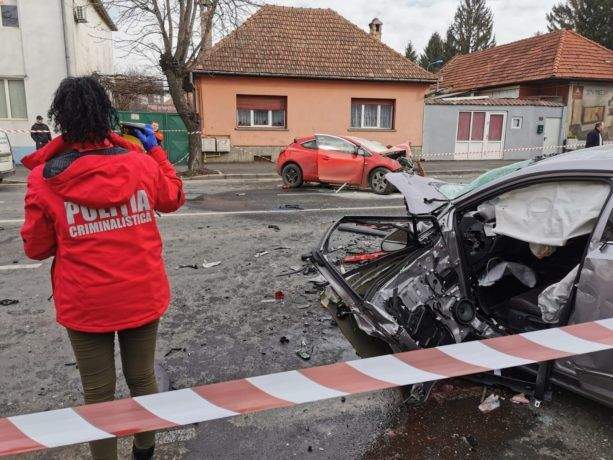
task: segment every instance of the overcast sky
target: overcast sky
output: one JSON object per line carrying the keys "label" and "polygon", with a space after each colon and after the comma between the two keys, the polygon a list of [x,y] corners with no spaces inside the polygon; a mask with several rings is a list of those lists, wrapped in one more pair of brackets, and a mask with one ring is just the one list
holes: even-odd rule
{"label": "overcast sky", "polygon": [[[438,31],[443,36],[454,15],[459,0],[266,0],[266,3],[279,4],[289,6],[303,6],[331,8],[362,28],[368,29],[368,23],[376,16],[383,22],[383,42],[402,53],[407,43],[410,39],[420,54],[432,33]],[[492,9],[494,16],[494,29],[497,45],[532,36],[538,31],[547,32],[546,15],[559,0],[487,0],[488,6]]]}
{"label": "overcast sky", "polygon": [[[460,0],[262,0],[267,3],[291,6],[332,8],[351,21],[366,30],[370,21],[377,16],[383,23],[383,32],[382,41],[403,54],[407,41],[412,41],[418,53],[421,53],[432,33],[438,31],[443,37]],[[486,0],[494,15],[494,31],[497,44],[501,44],[532,36],[538,31],[547,32],[545,13],[550,11],[552,6],[561,0]],[[120,50],[115,50],[116,70],[121,71],[136,64],[140,64],[142,60],[134,57],[127,61]],[[143,61],[142,63],[151,71],[155,70]],[[122,35],[120,31],[116,36],[117,40]]]}

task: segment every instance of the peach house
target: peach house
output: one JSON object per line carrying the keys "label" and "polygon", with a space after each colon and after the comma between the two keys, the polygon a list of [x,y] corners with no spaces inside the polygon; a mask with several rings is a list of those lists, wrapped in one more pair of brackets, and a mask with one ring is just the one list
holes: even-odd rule
{"label": "peach house", "polygon": [[194,77],[203,133],[203,150],[208,161],[249,161],[266,158],[274,161],[282,147],[292,142],[294,138],[319,133],[350,135],[378,140],[386,144],[396,144],[408,141],[419,150],[422,140],[422,122],[425,93],[436,77],[381,42],[382,21],[373,19],[369,34],[330,9],[297,8],[265,5],[238,28],[202,55],[194,72]]}

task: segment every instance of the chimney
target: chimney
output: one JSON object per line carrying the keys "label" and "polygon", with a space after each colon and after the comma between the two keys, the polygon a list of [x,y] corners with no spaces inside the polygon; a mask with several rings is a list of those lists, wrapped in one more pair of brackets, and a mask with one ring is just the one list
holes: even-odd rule
{"label": "chimney", "polygon": [[382,22],[377,18],[375,18],[370,22],[369,26],[370,30],[370,34],[371,36],[379,41],[381,41],[382,29]]}

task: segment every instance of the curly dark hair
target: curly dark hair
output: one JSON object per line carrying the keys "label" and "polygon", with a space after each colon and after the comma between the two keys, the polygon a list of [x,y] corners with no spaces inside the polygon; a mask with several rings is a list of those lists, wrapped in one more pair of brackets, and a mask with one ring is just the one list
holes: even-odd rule
{"label": "curly dark hair", "polygon": [[55,94],[48,116],[53,122],[57,131],[61,132],[65,140],[69,142],[99,142],[106,138],[109,131],[118,125],[118,116],[116,111],[112,106],[110,99],[102,85],[94,77],[68,77],[61,82]]}

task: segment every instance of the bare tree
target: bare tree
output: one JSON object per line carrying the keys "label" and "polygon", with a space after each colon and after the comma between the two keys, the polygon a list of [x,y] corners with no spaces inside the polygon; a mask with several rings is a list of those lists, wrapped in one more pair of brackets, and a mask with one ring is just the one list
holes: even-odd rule
{"label": "bare tree", "polygon": [[164,81],[159,77],[143,73],[135,70],[132,70],[122,74],[108,75],[94,73],[93,75],[107,90],[112,96],[114,106],[119,110],[129,111],[135,109],[137,103],[141,96],[157,95],[163,98],[164,94]]}
{"label": "bare tree", "polygon": [[118,46],[128,56],[134,56],[147,59],[158,66],[167,81],[170,94],[177,111],[187,128],[189,145],[189,170],[194,171],[202,168],[201,160],[200,121],[194,96],[194,86],[191,80],[191,71],[196,65],[199,57],[210,44],[214,32],[224,34],[238,25],[257,5],[254,0],[101,0],[113,13],[122,32],[122,36],[116,40]]}

